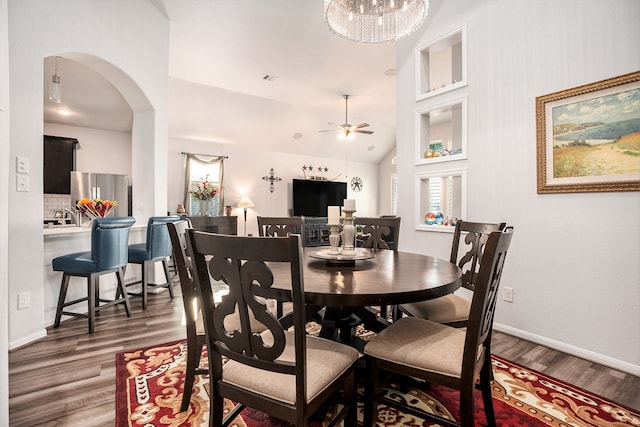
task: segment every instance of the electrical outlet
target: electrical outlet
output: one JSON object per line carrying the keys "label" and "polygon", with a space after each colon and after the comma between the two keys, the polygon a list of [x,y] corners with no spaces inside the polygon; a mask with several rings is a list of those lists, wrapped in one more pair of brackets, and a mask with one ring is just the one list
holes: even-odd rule
{"label": "electrical outlet", "polygon": [[27,309],[30,305],[30,292],[20,292],[22,293],[18,293],[18,310]]}
{"label": "electrical outlet", "polygon": [[505,287],[503,290],[503,300],[507,302],[513,302],[513,288],[509,287]]}

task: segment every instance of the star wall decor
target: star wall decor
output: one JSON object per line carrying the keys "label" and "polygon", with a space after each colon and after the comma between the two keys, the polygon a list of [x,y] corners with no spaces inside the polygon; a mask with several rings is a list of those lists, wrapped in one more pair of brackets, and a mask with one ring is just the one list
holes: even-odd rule
{"label": "star wall decor", "polygon": [[263,176],[262,179],[267,182],[269,183],[269,189],[271,193],[273,193],[275,188],[273,183],[281,181],[281,177],[275,176],[274,170],[275,169],[271,168],[269,174],[270,175]]}

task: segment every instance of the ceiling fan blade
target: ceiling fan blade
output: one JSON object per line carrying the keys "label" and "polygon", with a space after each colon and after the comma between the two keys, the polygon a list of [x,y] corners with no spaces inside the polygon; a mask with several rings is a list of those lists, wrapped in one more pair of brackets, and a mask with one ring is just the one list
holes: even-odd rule
{"label": "ceiling fan blade", "polygon": [[362,123],[357,125],[353,128],[356,129],[357,129],[370,126],[368,123]]}
{"label": "ceiling fan blade", "polygon": [[328,130],[320,130],[317,132],[333,132],[341,130],[339,129],[332,129]]}
{"label": "ceiling fan blade", "polygon": [[372,134],[375,132],[367,130],[362,130],[356,129],[352,131],[354,132],[366,134]]}

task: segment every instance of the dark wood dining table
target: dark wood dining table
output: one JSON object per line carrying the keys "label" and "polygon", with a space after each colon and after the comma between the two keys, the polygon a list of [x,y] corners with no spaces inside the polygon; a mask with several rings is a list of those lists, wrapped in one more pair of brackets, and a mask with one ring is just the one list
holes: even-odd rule
{"label": "dark wood dining table", "polygon": [[[336,338],[336,330],[341,316],[354,315],[363,322],[367,329],[377,332],[386,326],[386,320],[379,317],[372,306],[393,305],[437,298],[453,292],[461,286],[460,278],[462,273],[459,267],[449,261],[425,255],[388,250],[378,250],[371,253],[375,256],[369,259],[358,260],[353,263],[334,264],[322,259],[312,258],[312,254],[324,248],[305,247],[303,253],[305,300],[307,305],[319,308],[323,307],[323,330],[321,336]],[[285,289],[290,285],[286,279],[288,270],[278,265],[270,265],[276,279],[273,287]],[[341,330],[342,338],[347,338]]]}

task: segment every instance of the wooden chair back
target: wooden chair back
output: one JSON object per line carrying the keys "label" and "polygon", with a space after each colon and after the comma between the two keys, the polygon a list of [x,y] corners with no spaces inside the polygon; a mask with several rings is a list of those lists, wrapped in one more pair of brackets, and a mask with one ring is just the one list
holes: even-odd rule
{"label": "wooden chair back", "polygon": [[172,247],[172,253],[174,264],[178,274],[184,304],[187,332],[192,328],[195,335],[195,325],[197,310],[197,305],[193,302],[198,300],[195,286],[191,272],[190,260],[187,254],[187,230],[192,228],[188,220],[181,220],[173,223],[167,223],[168,230]]}
{"label": "wooden chair back", "polygon": [[[235,415],[234,410],[223,419],[223,399],[227,398],[297,425],[306,425],[308,419],[324,400],[344,384],[345,390],[345,411],[338,416],[347,420],[347,425],[356,426],[354,369],[359,354],[354,349],[337,343],[306,335],[302,248],[300,236],[295,234],[285,237],[243,237],[220,235],[188,230],[188,245],[194,266],[196,286],[204,317],[209,362],[211,399],[210,414],[213,426],[226,425]],[[286,329],[268,308],[267,299],[292,302],[293,331]],[[318,372],[323,369],[326,377],[327,364],[345,363],[346,358],[349,363],[326,382],[326,387],[320,382],[321,392],[314,392],[314,384],[318,386]],[[213,303],[210,278],[223,281],[230,290],[217,305]],[[285,262],[289,267],[287,277],[281,279],[291,283],[290,287],[277,288],[273,285],[279,280],[269,266],[274,263],[280,266]],[[250,325],[252,316],[267,328],[262,332],[252,331]],[[225,318],[239,316],[239,325],[229,328]],[[341,355],[346,348],[348,356],[340,362],[331,354]],[[223,366],[223,357],[228,359]]]}
{"label": "wooden chair back", "polygon": [[462,384],[467,384],[472,387],[483,364],[490,364],[490,348],[493,323],[499,286],[507,253],[513,236],[513,227],[504,230],[491,232],[488,236],[475,285],[465,342],[462,371]]}
{"label": "wooden chair back", "polygon": [[462,281],[462,286],[473,291],[479,268],[486,243],[491,232],[504,230],[506,223],[495,224],[491,223],[482,223],[459,220],[456,224],[454,232],[450,260],[461,268],[463,272]]}
{"label": "wooden chair back", "polygon": [[401,217],[383,217],[379,218],[373,217],[356,217],[354,222],[356,226],[361,225],[363,234],[369,234],[369,237],[363,242],[362,247],[376,249],[398,250],[399,236]]}
{"label": "wooden chair back", "polygon": [[259,236],[270,237],[286,237],[291,234],[299,234],[301,237],[301,241],[304,242],[304,218],[299,216],[297,217],[266,217],[258,216],[257,219],[259,232]]}

